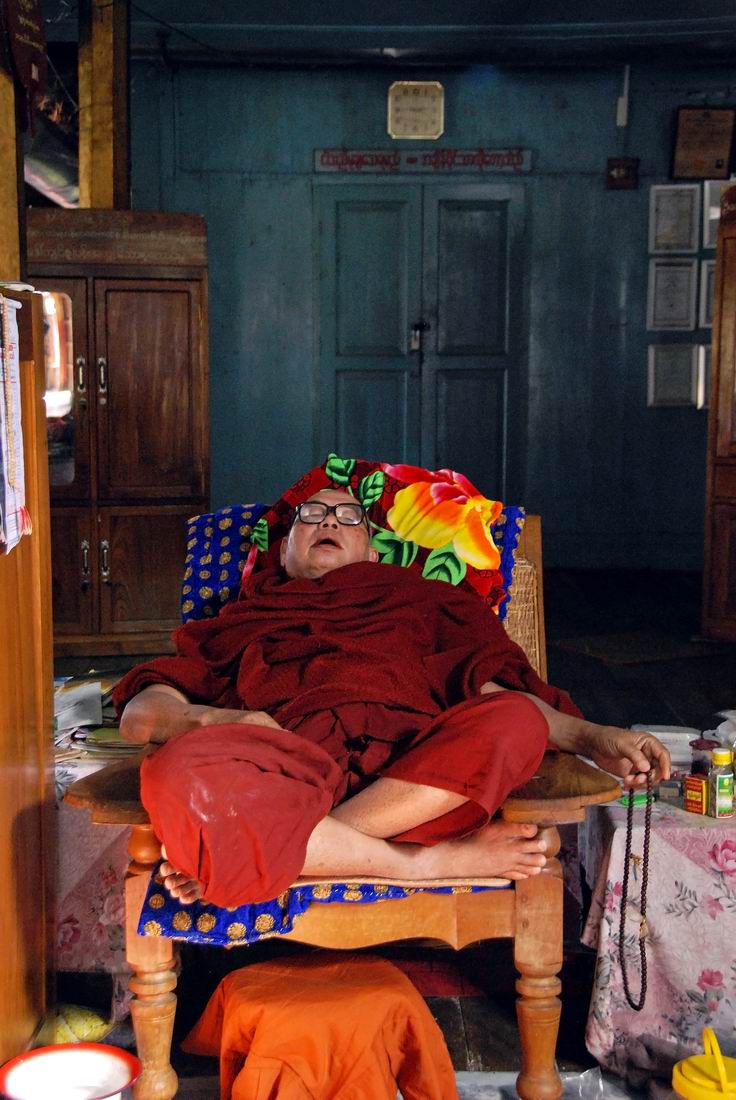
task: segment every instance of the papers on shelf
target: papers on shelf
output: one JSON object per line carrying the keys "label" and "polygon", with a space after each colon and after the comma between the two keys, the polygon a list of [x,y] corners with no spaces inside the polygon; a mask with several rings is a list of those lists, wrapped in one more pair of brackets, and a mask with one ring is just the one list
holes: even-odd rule
{"label": "papers on shelf", "polygon": [[0,552],[9,553],[23,535],[31,532],[30,517],[25,505],[24,459],[21,407],[21,391],[18,329],[16,311],[22,307],[19,303],[0,294]]}
{"label": "papers on shelf", "polygon": [[93,670],[81,677],[59,677],[54,680],[55,758],[57,763],[75,759],[88,759],[111,760],[139,752],[141,747],[122,741],[110,698],[113,689],[122,674],[113,672],[97,673]]}
{"label": "papers on shelf", "polygon": [[69,681],[56,689],[54,696],[54,715],[56,731],[70,730],[82,726],[100,726],[102,722],[102,695],[99,682],[77,683]]}

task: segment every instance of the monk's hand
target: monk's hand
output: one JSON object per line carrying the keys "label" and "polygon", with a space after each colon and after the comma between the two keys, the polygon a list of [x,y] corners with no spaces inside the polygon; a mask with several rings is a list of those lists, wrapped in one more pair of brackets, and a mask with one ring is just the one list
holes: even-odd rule
{"label": "monk's hand", "polygon": [[199,725],[236,724],[251,724],[269,727],[277,729],[284,729],[269,715],[263,711],[246,711],[228,708],[223,708],[206,706],[201,708],[199,719]]}
{"label": "monk's hand", "polygon": [[628,730],[615,727],[595,725],[591,723],[586,738],[585,753],[601,768],[623,779],[625,789],[641,789],[647,784],[647,775],[651,770],[653,782],[670,777],[671,765],[670,754],[664,745],[651,733]]}

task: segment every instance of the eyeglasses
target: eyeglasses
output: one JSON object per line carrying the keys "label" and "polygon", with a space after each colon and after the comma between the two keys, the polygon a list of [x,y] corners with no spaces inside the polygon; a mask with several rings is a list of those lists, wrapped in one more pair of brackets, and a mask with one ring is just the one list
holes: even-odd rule
{"label": "eyeglasses", "polygon": [[329,505],[320,501],[307,501],[296,506],[294,519],[306,524],[320,524],[328,514],[334,514],[337,521],[340,525],[355,526],[365,522],[368,527],[366,513],[364,507],[359,503],[342,502],[334,505]]}

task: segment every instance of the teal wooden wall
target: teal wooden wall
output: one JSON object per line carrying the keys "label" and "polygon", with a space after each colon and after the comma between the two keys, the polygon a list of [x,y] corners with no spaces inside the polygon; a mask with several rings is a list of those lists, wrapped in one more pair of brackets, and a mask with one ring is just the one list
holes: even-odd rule
{"label": "teal wooden wall", "polygon": [[[626,131],[615,128],[615,109],[622,78],[621,67],[548,71],[481,67],[443,72],[275,71],[180,66],[174,73],[161,64],[136,62],[132,74],[132,163],[135,208],[201,212],[209,225],[210,285],[210,342],[213,505],[244,498],[270,499],[320,456],[314,450],[315,379],[312,201],[312,154],[315,147],[390,147],[385,130],[386,89],[393,78],[441,78],[446,87],[446,133],[437,145],[455,147],[520,145],[534,150],[534,171],[512,182],[526,193],[527,410],[523,434],[526,463],[512,471],[508,496],[543,514],[547,564],[583,567],[700,568],[702,556],[706,414],[693,409],[646,409],[646,311],[648,186],[668,180],[673,110],[677,105],[734,102],[727,69],[635,67],[631,75],[630,123]],[[621,154],[641,157],[641,184],[637,191],[605,191],[605,158]],[[709,343],[709,330],[666,338]]]}

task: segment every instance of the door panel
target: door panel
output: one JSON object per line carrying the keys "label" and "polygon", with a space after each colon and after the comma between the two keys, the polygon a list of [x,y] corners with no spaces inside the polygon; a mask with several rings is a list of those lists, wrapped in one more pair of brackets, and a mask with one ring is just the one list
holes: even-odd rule
{"label": "door panel", "polygon": [[423,278],[423,319],[429,326],[423,337],[421,465],[432,467],[451,467],[464,473],[487,495],[503,499],[506,493],[509,400],[518,401],[520,363],[519,306],[512,314],[511,303],[522,300],[515,293],[518,276],[518,256],[524,203],[519,189],[491,184],[446,184],[424,187]]}
{"label": "door panel", "polygon": [[448,371],[441,370],[435,371],[436,391],[434,406],[437,411],[437,422],[435,427],[436,453],[442,460],[437,464],[444,466],[443,456],[452,455],[450,468],[460,470],[485,494],[503,499],[500,487],[504,485],[505,465],[504,432],[506,399],[505,394],[506,372],[501,370],[471,369],[460,368]]}
{"label": "door panel", "polygon": [[354,369],[339,371],[336,376],[336,417],[337,421],[334,448],[339,455],[381,456],[395,454],[398,443],[402,454],[409,453],[409,437],[408,412],[409,404],[407,372],[377,370],[364,372]]}
{"label": "door panel", "polygon": [[100,583],[100,628],[102,633],[127,633],[175,629],[180,623],[180,590],[186,550],[187,520],[202,502],[194,502],[190,505],[146,507],[110,507],[99,510],[100,543],[98,564]]}
{"label": "door panel", "polygon": [[[44,302],[44,353],[47,381],[46,403],[50,493],[52,502],[67,500],[80,501],[89,498],[91,482],[94,405],[89,402],[89,374],[90,352],[86,278],[33,278],[33,285],[48,296]],[[63,394],[68,394],[68,403],[63,401]]]}
{"label": "door panel", "polygon": [[203,496],[205,492],[201,421],[202,396],[198,389],[199,367],[198,318],[201,304],[199,283],[185,281],[96,280],[95,287],[96,371],[99,453],[99,496],[102,501],[181,496]]}
{"label": "door panel", "polygon": [[[506,350],[507,283],[507,229],[506,202],[440,199],[436,209],[439,225],[432,224],[433,202],[428,207],[425,233],[437,239],[437,286],[427,288],[430,294],[425,303],[430,307],[431,295],[437,293],[437,354],[442,355],[503,355]],[[431,239],[426,258],[431,259],[433,251]]]}
{"label": "door panel", "polygon": [[90,525],[90,510],[85,507],[66,507],[53,508],[51,527],[53,620],[55,632],[66,635],[90,634],[96,627],[95,541]]}
{"label": "door panel", "polygon": [[[520,243],[523,226],[523,194],[520,187],[470,183],[399,183],[328,185],[317,189],[319,248],[319,422],[317,435],[321,457],[333,448],[340,454],[462,470],[488,495],[505,496],[509,421],[521,399],[521,343]],[[418,322],[423,331],[409,337]]]}
{"label": "door panel", "polygon": [[323,457],[329,451],[375,458],[390,456],[396,461],[415,461],[418,449],[419,380],[415,353],[410,350],[410,330],[420,311],[421,187],[417,185],[321,186],[317,192],[319,266],[319,316],[320,320],[318,449]]}

